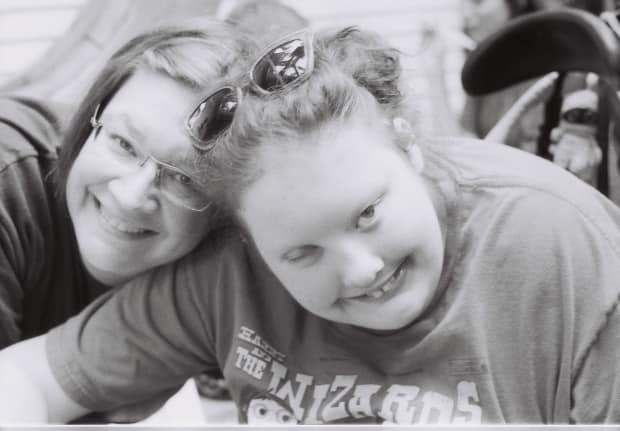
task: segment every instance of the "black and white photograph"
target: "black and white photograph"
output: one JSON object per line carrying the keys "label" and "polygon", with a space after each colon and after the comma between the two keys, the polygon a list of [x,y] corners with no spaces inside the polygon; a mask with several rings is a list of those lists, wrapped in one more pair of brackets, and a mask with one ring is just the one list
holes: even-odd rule
{"label": "black and white photograph", "polygon": [[126,429],[212,430],[308,427],[312,429],[471,429],[541,431],[620,429],[620,0],[0,0],[0,431]]}

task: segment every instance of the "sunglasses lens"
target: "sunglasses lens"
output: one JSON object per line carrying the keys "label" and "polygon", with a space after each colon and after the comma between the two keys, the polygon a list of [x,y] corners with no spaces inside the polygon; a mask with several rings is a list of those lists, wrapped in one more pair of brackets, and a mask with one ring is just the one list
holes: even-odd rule
{"label": "sunglasses lens", "polygon": [[254,65],[251,78],[256,85],[265,91],[270,92],[277,91],[301,78],[307,72],[309,65],[304,40],[297,38],[286,42],[277,46],[266,54]]}
{"label": "sunglasses lens", "polygon": [[231,124],[238,102],[236,91],[233,88],[225,87],[212,94],[199,104],[189,117],[187,122],[190,132],[194,138],[201,142],[206,142],[214,138]]}

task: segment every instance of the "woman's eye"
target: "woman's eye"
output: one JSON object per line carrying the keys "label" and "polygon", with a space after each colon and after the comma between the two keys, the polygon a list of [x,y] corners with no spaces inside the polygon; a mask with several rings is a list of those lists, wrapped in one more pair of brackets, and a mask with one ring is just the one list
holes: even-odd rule
{"label": "woman's eye", "polygon": [[108,144],[113,151],[121,155],[134,157],[138,157],[138,153],[134,146],[120,135],[116,133],[111,132],[107,134]]}
{"label": "woman's eye", "polygon": [[115,139],[119,147],[124,151],[133,156],[137,156],[137,153],[132,145],[121,137],[116,136]]}

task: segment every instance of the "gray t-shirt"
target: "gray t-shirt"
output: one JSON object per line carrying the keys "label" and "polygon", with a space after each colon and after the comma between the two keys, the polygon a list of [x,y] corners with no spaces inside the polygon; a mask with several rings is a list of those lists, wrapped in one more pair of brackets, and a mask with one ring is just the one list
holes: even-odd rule
{"label": "gray t-shirt", "polygon": [[238,407],[240,422],[272,420],[281,423],[371,423],[434,424],[620,422],[620,314],[616,308],[620,289],[620,211],[606,198],[570,174],[535,156],[504,146],[464,140],[433,143],[426,152],[427,173],[438,184],[448,222],[446,261],[437,294],[429,309],[408,327],[389,333],[378,333],[321,319],[300,308],[267,268],[253,247],[235,234],[204,245],[177,263],[152,271],[117,293],[98,300],[77,317],[51,332],[47,342],[48,358],[55,376],[72,399],[91,409],[102,410],[141,400],[182,384],[188,378],[210,368],[221,368]]}

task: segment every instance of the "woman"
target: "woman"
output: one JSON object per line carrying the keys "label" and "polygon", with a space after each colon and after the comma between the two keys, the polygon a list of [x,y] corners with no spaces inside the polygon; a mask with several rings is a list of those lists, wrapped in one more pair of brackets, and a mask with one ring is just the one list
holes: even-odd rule
{"label": "woman", "polygon": [[214,91],[204,102],[219,100],[237,106],[231,127],[218,140],[207,142],[209,185],[219,192],[219,202],[235,216],[241,231],[201,247],[176,264],[159,268],[130,283],[131,287],[97,300],[79,315],[50,333],[0,351],[0,381],[22,387],[23,404],[12,395],[0,403],[4,420],[22,411],[31,420],[64,421],[91,410],[104,410],[147,398],[173,388],[202,369],[221,368],[243,421],[273,419],[280,423],[365,423],[432,424],[620,422],[618,381],[620,314],[617,309],[620,269],[620,209],[572,175],[542,159],[505,146],[491,146],[468,140],[427,141],[417,136],[403,114],[411,112],[401,91],[398,52],[373,34],[348,28],[337,32],[297,33],[274,45],[250,67],[250,82],[242,91],[232,85]]}
{"label": "woman", "polygon": [[238,31],[215,21],[197,20],[147,33],[130,41],[110,59],[79,106],[61,139],[59,121],[62,116],[49,107],[28,100],[6,97],[0,103],[0,321],[0,348],[44,332],[76,313],[98,295],[152,268],[179,258],[191,250],[208,234],[216,220],[201,185],[199,151],[182,123],[183,109],[196,102],[201,92],[232,71],[234,63],[249,52],[251,45]]}

